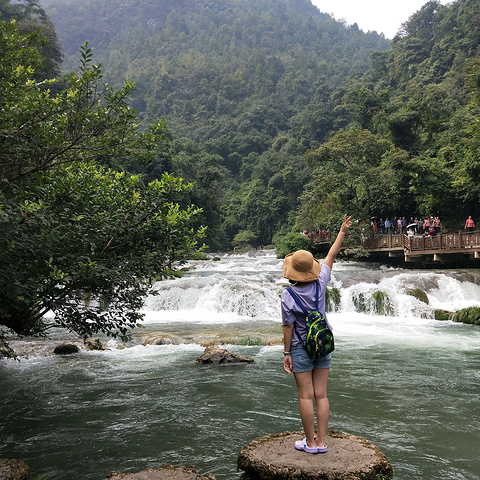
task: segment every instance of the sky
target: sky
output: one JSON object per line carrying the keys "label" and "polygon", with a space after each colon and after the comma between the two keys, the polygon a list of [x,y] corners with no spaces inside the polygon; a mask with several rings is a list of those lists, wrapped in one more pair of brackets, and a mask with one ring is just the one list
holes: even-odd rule
{"label": "sky", "polygon": [[[320,11],[331,15],[337,20],[344,20],[349,26],[356,22],[360,29],[366,32],[375,30],[378,33],[384,33],[385,37],[389,39],[393,38],[401,27],[402,23],[406,22],[409,18],[423,6],[429,0],[312,0],[312,2]],[[452,3],[452,0],[440,0],[440,4]]]}

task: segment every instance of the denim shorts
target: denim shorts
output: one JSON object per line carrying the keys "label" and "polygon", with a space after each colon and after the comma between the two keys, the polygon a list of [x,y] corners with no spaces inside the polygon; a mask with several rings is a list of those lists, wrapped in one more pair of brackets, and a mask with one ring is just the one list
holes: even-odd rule
{"label": "denim shorts", "polygon": [[317,359],[312,359],[308,354],[303,345],[299,344],[290,348],[292,358],[293,370],[294,373],[299,373],[311,371],[315,368],[323,369],[327,369],[331,367],[331,354],[326,355]]}

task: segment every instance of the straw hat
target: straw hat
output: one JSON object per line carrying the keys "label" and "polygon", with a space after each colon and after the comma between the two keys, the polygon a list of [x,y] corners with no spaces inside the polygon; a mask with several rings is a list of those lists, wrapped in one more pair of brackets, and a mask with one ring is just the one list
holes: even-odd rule
{"label": "straw hat", "polygon": [[321,266],[319,261],[315,259],[311,253],[305,250],[299,250],[287,255],[284,260],[284,277],[297,282],[309,282],[316,281],[318,278]]}

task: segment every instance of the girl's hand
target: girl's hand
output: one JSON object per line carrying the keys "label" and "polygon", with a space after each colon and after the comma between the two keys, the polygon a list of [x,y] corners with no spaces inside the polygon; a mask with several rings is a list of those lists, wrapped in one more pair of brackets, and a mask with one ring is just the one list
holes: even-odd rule
{"label": "girl's hand", "polygon": [[284,369],[287,373],[292,374],[292,360],[291,355],[286,355],[285,357],[284,355],[284,359],[283,363]]}
{"label": "girl's hand", "polygon": [[348,229],[352,224],[352,220],[351,222],[352,216],[349,216],[347,219],[347,214],[345,214],[343,218],[342,225],[340,231],[345,234]]}

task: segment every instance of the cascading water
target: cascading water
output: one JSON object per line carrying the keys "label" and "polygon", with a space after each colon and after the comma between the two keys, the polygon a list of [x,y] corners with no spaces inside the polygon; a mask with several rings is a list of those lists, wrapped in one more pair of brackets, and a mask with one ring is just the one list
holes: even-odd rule
{"label": "cascading water", "polygon": [[[266,251],[250,255],[221,256],[220,261],[191,261],[183,278],[158,283],[158,294],[146,300],[144,328],[136,330],[127,347],[110,339],[107,351],[83,351],[76,356],[58,357],[50,355],[55,345],[68,336],[59,331],[47,340],[12,340],[11,344],[21,356],[21,361],[0,360],[0,457],[19,458],[30,464],[32,475],[47,474],[50,480],[102,480],[110,470],[137,471],[168,463],[178,466],[194,465],[200,473],[212,472],[220,480],[241,479],[236,469],[236,457],[243,446],[254,438],[270,433],[301,429],[294,380],[283,371],[279,295],[286,284],[282,276],[282,261]],[[365,437],[382,448],[395,469],[397,479],[480,480],[478,448],[480,441],[479,414],[480,374],[479,364],[480,328],[434,319],[435,309],[450,312],[469,306],[480,306],[480,270],[402,270],[370,264],[336,262],[329,287],[340,290],[339,307],[327,314],[334,328],[336,348],[329,383],[329,396],[332,410],[330,428]],[[255,364],[230,367],[199,366],[195,362],[207,343],[219,343],[230,350],[254,358]],[[160,345],[147,344],[160,336],[172,340]],[[413,290],[423,292],[421,299],[411,294]]]}

